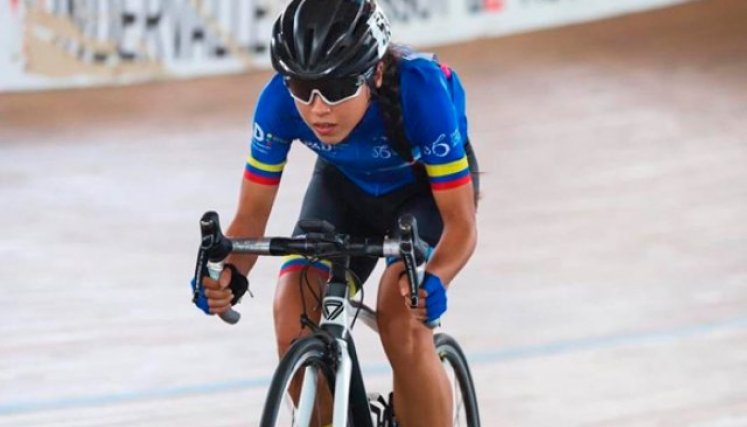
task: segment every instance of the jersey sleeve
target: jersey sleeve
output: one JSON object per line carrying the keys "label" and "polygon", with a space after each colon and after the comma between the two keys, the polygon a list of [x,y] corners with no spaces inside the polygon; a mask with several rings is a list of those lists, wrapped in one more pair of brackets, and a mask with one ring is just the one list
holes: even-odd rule
{"label": "jersey sleeve", "polygon": [[[278,185],[286,162],[292,136],[283,132],[289,128],[288,121],[288,95],[279,75],[276,75],[265,87],[261,93],[256,105],[249,153],[246,160],[244,178],[250,181],[265,185]],[[291,103],[290,107],[295,108]]]}
{"label": "jersey sleeve", "polygon": [[432,60],[418,59],[416,64],[406,66],[402,71],[401,90],[405,127],[408,137],[425,166],[430,182],[432,190],[436,191],[454,188],[472,182],[464,147],[464,137],[460,123],[463,119],[463,109],[458,109],[452,94],[450,79],[456,77],[451,71]]}

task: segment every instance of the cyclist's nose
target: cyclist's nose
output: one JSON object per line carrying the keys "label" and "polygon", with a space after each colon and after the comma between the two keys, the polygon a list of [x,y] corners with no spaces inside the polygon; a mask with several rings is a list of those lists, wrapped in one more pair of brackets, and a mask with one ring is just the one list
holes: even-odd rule
{"label": "cyclist's nose", "polygon": [[323,115],[327,114],[331,112],[331,108],[322,98],[318,93],[314,93],[312,98],[311,109],[313,113],[319,115]]}

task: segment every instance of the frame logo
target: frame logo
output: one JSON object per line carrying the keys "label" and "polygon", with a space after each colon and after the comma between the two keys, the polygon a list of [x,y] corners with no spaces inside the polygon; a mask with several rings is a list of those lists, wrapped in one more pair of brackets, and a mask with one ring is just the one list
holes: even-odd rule
{"label": "frame logo", "polygon": [[324,308],[324,315],[325,319],[329,320],[333,320],[337,318],[342,312],[343,308],[343,304],[341,301],[333,300],[325,301]]}

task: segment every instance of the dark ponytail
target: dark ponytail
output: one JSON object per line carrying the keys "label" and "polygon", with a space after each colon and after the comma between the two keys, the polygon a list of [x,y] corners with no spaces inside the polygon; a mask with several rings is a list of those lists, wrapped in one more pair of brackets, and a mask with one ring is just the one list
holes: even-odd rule
{"label": "dark ponytail", "polygon": [[399,62],[403,56],[407,55],[408,49],[400,45],[391,44],[382,59],[384,69],[382,83],[381,87],[374,90],[380,105],[380,110],[386,130],[386,134],[393,149],[408,162],[412,162],[413,158],[411,150],[411,146],[406,136],[400,94],[400,83]]}

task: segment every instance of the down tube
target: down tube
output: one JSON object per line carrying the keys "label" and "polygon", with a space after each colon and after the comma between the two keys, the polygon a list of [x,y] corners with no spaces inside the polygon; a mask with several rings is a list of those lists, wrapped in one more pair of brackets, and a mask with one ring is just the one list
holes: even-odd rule
{"label": "down tube", "polygon": [[348,351],[347,342],[343,339],[337,339],[339,352],[339,361],[335,384],[333,423],[333,427],[348,427],[350,382],[352,367],[352,363]]}

